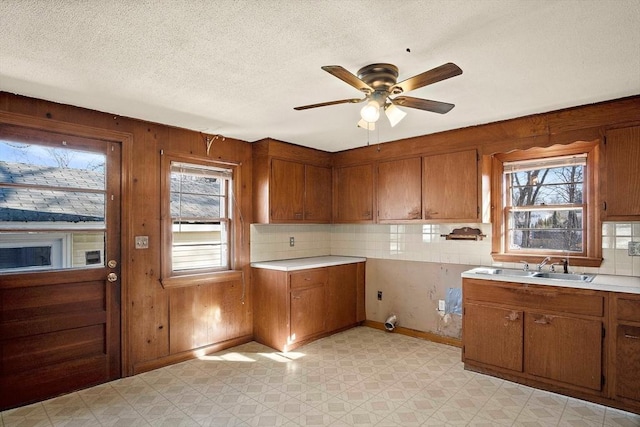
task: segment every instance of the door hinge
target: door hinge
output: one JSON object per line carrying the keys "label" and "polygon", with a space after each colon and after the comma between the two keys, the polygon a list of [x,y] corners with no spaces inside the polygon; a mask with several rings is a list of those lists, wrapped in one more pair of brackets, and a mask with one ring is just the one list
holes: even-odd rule
{"label": "door hinge", "polygon": [[480,215],[480,208],[481,207],[477,206],[477,215]]}
{"label": "door hinge", "polygon": [[604,387],[606,380],[604,375],[601,375],[601,387]]}
{"label": "door hinge", "polygon": [[604,339],[606,335],[606,330],[603,324],[602,331],[602,338]]}
{"label": "door hinge", "polygon": [[603,203],[603,210],[606,211],[607,209],[607,204],[605,200]]}
{"label": "door hinge", "polygon": [[476,151],[476,154],[477,162],[481,161],[480,160],[480,156],[478,151]]}

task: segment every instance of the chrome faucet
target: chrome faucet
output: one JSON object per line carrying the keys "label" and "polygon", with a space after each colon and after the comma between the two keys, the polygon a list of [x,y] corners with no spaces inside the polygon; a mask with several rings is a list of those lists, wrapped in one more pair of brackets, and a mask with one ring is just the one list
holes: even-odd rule
{"label": "chrome faucet", "polygon": [[527,261],[521,261],[519,262],[523,264],[523,271],[528,271],[529,269],[529,265]]}
{"label": "chrome faucet", "polygon": [[543,266],[547,264],[551,259],[552,258],[548,256],[544,258],[540,264],[538,264],[537,269],[539,271],[541,271]]}

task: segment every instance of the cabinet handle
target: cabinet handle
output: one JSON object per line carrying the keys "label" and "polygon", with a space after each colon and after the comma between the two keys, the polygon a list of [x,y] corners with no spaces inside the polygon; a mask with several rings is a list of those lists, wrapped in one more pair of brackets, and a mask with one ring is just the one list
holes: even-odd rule
{"label": "cabinet handle", "polygon": [[548,316],[543,316],[539,318],[535,320],[534,319],[534,323],[543,325],[550,324],[551,322],[551,318]]}
{"label": "cabinet handle", "polygon": [[299,299],[302,297],[298,296],[292,295],[292,299]]}
{"label": "cabinet handle", "polygon": [[514,311],[509,314],[510,315],[505,316],[505,319],[511,321],[515,321],[519,319],[519,313]]}
{"label": "cabinet handle", "polygon": [[640,339],[640,337],[638,336],[631,335],[627,334],[626,335],[625,333],[624,338],[633,339]]}

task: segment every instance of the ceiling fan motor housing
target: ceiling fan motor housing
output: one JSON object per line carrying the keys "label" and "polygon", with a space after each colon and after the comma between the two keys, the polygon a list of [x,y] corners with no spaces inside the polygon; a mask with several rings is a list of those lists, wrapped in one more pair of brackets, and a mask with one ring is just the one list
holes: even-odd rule
{"label": "ceiling fan motor housing", "polygon": [[361,68],[357,73],[359,79],[363,81],[376,91],[388,92],[390,88],[396,84],[398,75],[398,69],[394,64],[380,63],[371,64]]}

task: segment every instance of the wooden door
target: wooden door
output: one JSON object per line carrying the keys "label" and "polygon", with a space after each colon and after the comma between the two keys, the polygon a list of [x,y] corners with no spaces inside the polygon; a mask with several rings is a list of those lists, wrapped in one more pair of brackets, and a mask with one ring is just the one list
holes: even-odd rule
{"label": "wooden door", "polygon": [[271,220],[276,221],[282,221],[303,220],[304,184],[304,164],[276,159],[272,159],[271,166],[271,176],[269,192],[270,198],[270,212]]}
{"label": "wooden door", "polygon": [[594,390],[600,390],[602,386],[602,346],[603,325],[601,321],[546,314],[532,313],[527,312],[525,316],[525,372],[532,375]]}
{"label": "wooden door", "polygon": [[362,165],[339,168],[335,170],[334,181],[334,218],[335,222],[371,222],[373,219],[373,174],[371,165]]}
{"label": "wooden door", "polygon": [[[0,130],[1,167],[5,172],[0,180],[2,220],[0,224],[0,367],[0,409],[10,408],[121,377],[120,342],[120,225],[121,144],[117,143],[1,125]],[[16,149],[24,150],[26,160],[14,156]]]}
{"label": "wooden door", "polygon": [[522,373],[523,363],[523,312],[506,308],[502,308],[469,303],[465,303],[463,318],[463,338],[464,348],[463,357],[465,361],[473,361]]}
{"label": "wooden door", "polygon": [[616,396],[634,400],[640,403],[640,327],[624,325],[618,325],[617,329],[616,344],[616,367],[615,392]]}
{"label": "wooden door", "polygon": [[378,165],[377,194],[378,220],[413,220],[422,218],[422,163],[420,158],[415,158],[383,162]]}
{"label": "wooden door", "polygon": [[310,165],[305,165],[305,187],[304,210],[304,219],[309,222],[323,223],[327,223],[331,221],[332,204],[332,175],[331,168],[321,167]]}
{"label": "wooden door", "polygon": [[640,163],[640,127],[635,127],[611,130],[606,133],[606,179],[605,214],[608,219],[619,219],[623,220],[640,218],[640,176],[637,171]]}
{"label": "wooden door", "polygon": [[466,151],[423,157],[423,201],[424,219],[440,219],[444,220],[473,221],[477,220],[479,216],[478,185],[478,161],[476,149]]}
{"label": "wooden door", "polygon": [[347,327],[352,326],[356,323],[358,266],[355,264],[346,264],[342,265],[329,267],[329,277],[327,287],[327,305],[326,315],[327,319],[326,326],[327,331],[333,331]]}

